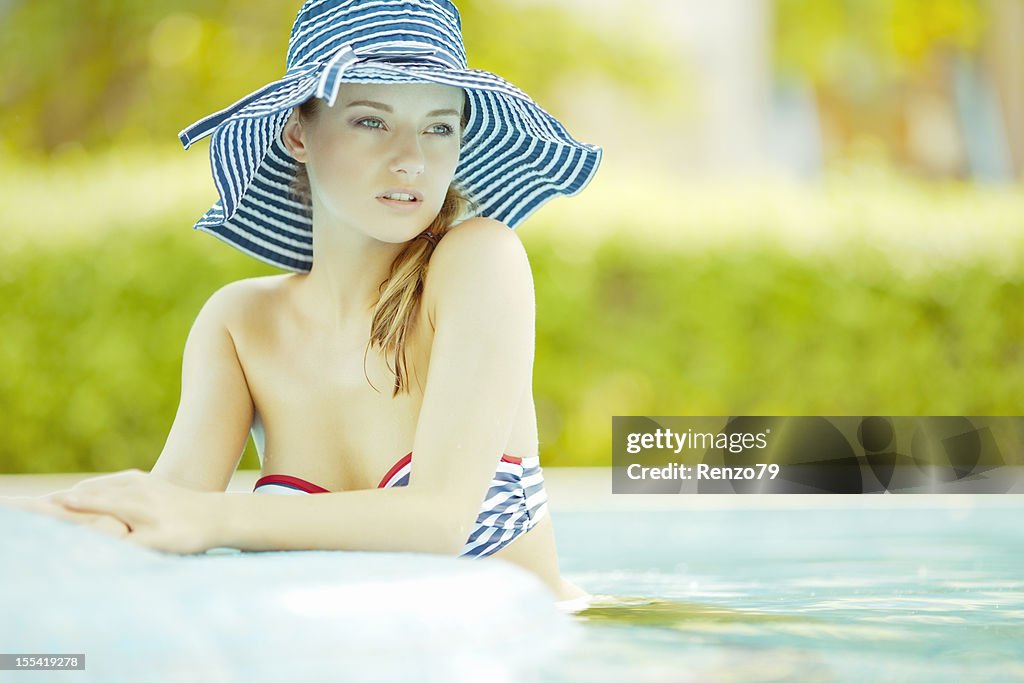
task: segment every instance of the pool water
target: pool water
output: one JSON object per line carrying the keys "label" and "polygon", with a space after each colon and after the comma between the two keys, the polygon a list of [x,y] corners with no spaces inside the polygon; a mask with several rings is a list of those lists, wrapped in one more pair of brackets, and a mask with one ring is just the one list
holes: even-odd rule
{"label": "pool water", "polygon": [[959,496],[930,507],[886,506],[884,499],[873,506],[773,508],[600,512],[562,512],[557,519],[562,572],[600,599],[574,619],[581,625],[579,639],[552,662],[543,679],[553,681],[1024,681],[1024,499],[1018,496]]}

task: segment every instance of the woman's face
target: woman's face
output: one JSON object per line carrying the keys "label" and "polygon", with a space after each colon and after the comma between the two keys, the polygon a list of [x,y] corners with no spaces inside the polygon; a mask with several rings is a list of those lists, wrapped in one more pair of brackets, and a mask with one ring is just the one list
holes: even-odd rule
{"label": "woman's face", "polygon": [[297,159],[306,163],[315,213],[324,212],[327,224],[346,224],[382,241],[393,243],[408,241],[423,231],[438,214],[459,160],[463,93],[460,88],[431,84],[400,84],[390,85],[344,84],[333,107],[322,106],[312,120],[301,119],[297,132],[290,121],[284,137],[298,136],[301,147],[292,148]]}

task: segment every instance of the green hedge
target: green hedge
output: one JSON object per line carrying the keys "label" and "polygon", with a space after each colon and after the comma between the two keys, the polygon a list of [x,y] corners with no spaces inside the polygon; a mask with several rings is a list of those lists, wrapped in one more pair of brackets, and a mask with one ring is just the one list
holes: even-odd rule
{"label": "green hedge", "polygon": [[176,411],[180,380],[181,354],[192,320],[207,297],[225,281],[271,271],[233,256],[212,237],[189,234],[178,221],[159,229],[110,232],[95,241],[57,248],[24,249],[14,258],[4,258],[0,294],[6,304],[0,348],[0,427],[5,435],[0,445],[0,461],[5,472],[101,471],[153,465]]}
{"label": "green hedge", "polygon": [[[601,244],[592,263],[571,263],[544,249],[534,250],[539,313],[536,382],[543,451],[550,463],[584,465],[610,462],[611,415],[947,415],[1020,414],[1024,369],[1024,281],[1003,279],[979,263],[907,279],[893,267],[880,265],[870,249],[807,260],[775,248],[753,247],[689,254],[641,249],[617,239]],[[862,271],[850,264],[868,263]]]}
{"label": "green hedge", "polygon": [[[609,462],[611,415],[821,414],[1019,414],[1024,374],[1024,287],[1017,268],[995,267],[983,256],[908,270],[866,240],[801,256],[780,242],[736,238],[692,249],[682,240],[635,239],[637,227],[617,217],[591,217],[596,221],[618,221],[589,242],[558,228],[555,213],[540,216],[523,231],[536,279],[538,314],[535,381],[542,454],[547,465],[597,465]],[[4,473],[109,470],[152,466],[173,418],[178,395],[181,350],[194,315],[210,293],[229,280],[274,272],[206,235],[189,233],[195,207],[190,205],[139,226],[117,225],[76,239],[33,238],[28,224],[10,226],[19,246],[0,250],[0,407],[0,468]],[[1021,263],[1022,237],[995,250]],[[696,233],[700,228],[681,219],[680,230]],[[257,466],[250,447],[242,467]],[[970,194],[969,205],[985,199]],[[984,236],[985,224],[971,227]]]}

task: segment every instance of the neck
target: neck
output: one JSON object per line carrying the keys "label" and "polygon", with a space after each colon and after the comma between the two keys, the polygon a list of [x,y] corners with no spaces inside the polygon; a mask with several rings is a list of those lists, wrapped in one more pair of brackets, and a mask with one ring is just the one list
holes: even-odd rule
{"label": "neck", "polygon": [[303,277],[302,288],[312,310],[316,316],[335,329],[342,329],[354,323],[361,325],[370,317],[379,297],[379,286],[388,276],[392,263],[405,244],[381,242],[355,230],[325,229],[316,226],[313,231],[314,261],[311,271]]}

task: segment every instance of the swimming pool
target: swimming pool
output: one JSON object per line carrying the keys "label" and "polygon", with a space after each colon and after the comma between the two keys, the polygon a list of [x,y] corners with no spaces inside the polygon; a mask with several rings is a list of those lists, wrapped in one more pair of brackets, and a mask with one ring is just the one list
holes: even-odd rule
{"label": "swimming pool", "polygon": [[1024,501],[1021,496],[937,496],[914,502],[911,496],[843,497],[809,496],[746,500],[740,496],[691,498],[687,510],[563,511],[558,518],[559,547],[564,573],[593,593],[637,599],[607,601],[578,615],[581,637],[553,661],[543,680],[634,681],[1024,681]]}
{"label": "swimming pool", "polygon": [[[1024,681],[1024,496],[1016,495],[631,495],[612,495],[608,470],[546,470],[564,574],[594,594],[610,597],[571,619],[555,614],[542,591],[508,566],[425,556],[329,553],[278,553],[200,558],[161,556],[45,519],[1,517],[10,526],[6,549],[20,561],[6,563],[0,600],[13,620],[6,621],[5,640],[42,652],[89,652],[89,671],[34,675],[40,680],[109,680],[108,672],[146,671],[145,680],[273,681],[302,672],[298,680],[335,680],[373,671],[377,680],[630,681]],[[50,478],[0,491],[24,494],[55,490],[71,482]],[[254,473],[239,473],[232,488],[249,491]],[[402,642],[402,657],[389,655],[394,642]],[[507,589],[495,598],[493,585]]]}

